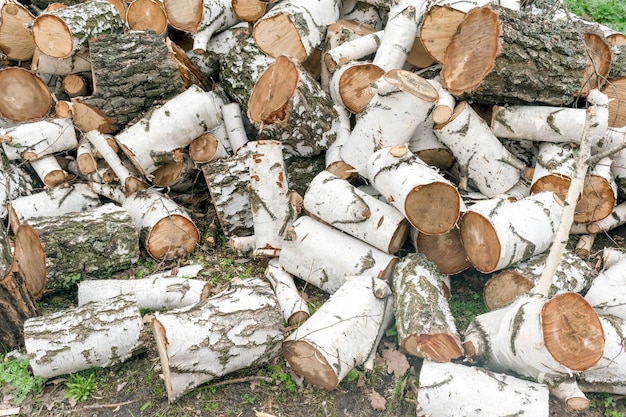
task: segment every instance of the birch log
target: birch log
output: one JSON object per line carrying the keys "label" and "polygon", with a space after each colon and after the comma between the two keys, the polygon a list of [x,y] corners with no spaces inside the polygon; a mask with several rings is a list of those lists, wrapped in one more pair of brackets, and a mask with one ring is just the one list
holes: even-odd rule
{"label": "birch log", "polygon": [[225,144],[224,146],[232,153],[237,153],[240,148],[246,144],[249,140],[246,130],[244,119],[241,106],[238,103],[235,102],[229,103],[222,106],[222,118],[224,122],[224,128],[226,132]]}
{"label": "birch log", "polygon": [[130,215],[139,234],[140,242],[152,258],[160,260],[168,260],[185,257],[195,249],[200,237],[197,227],[187,212],[169,197],[154,189],[144,189],[136,192],[127,197],[123,205]]}
{"label": "birch log", "polygon": [[33,23],[32,29],[34,41],[40,51],[49,56],[57,58],[67,58],[77,51],[80,47],[86,45],[89,39],[108,33],[122,31],[123,23],[116,8],[111,2],[103,0],[91,0],[86,2],[77,4],[45,13],[37,17]]}
{"label": "birch log", "polygon": [[[329,390],[336,388],[343,378],[356,366],[362,365],[376,349],[381,338],[391,323],[393,316],[393,299],[391,290],[385,282],[374,277],[364,275],[348,277],[342,286],[305,322],[284,341],[282,349],[284,357],[297,374],[316,386]],[[345,343],[346,339],[352,342]]]}
{"label": "birch log", "polygon": [[228,157],[229,153],[224,145],[224,141],[221,137],[224,132],[224,128],[223,124],[220,124],[210,132],[204,133],[191,141],[188,147],[189,158],[196,164],[200,164],[212,161],[213,160]]}
{"label": "birch log", "polygon": [[161,106],[155,109],[136,123],[128,127],[114,137],[123,151],[138,169],[149,178],[158,167],[171,162],[180,162],[182,157],[182,149],[188,146],[191,141],[221,123],[219,101],[214,92],[205,92],[198,87],[192,86],[182,93],[174,97]]}
{"label": "birch log", "polygon": [[536,295],[525,295],[517,299],[506,307],[476,316],[469,326],[465,333],[464,347],[468,358],[479,361],[487,368],[497,372],[514,372],[519,375],[529,377],[541,382],[545,379],[558,379],[593,367],[601,359],[605,346],[604,333],[598,315],[591,306],[583,297],[575,293],[568,292],[559,294],[549,299]]}
{"label": "birch log", "polygon": [[9,212],[6,206],[9,202],[21,197],[29,195],[33,193],[36,187],[41,186],[31,173],[26,170],[24,164],[20,163],[15,163],[9,162],[5,157],[0,157],[0,217],[5,218]]}
{"label": "birch log", "polygon": [[438,94],[428,81],[413,73],[403,70],[390,70],[377,83],[376,94],[362,111],[350,135],[341,150],[341,156],[344,161],[356,169],[361,176],[367,177],[367,162],[373,153],[383,148],[404,144],[408,142],[419,124],[425,121],[435,102],[438,98]]}
{"label": "birch log", "polygon": [[[392,206],[369,195],[355,187],[347,181],[339,178],[327,171],[322,171],[313,179],[304,197],[304,208],[307,213],[350,235],[371,245],[384,252],[392,254],[398,252],[408,237],[410,225],[404,216]],[[341,211],[336,209],[342,207]]]}
{"label": "birch log", "polygon": [[[506,306],[519,296],[528,293],[536,284],[544,269],[548,253],[544,252],[528,259],[517,263],[510,268],[499,272],[491,276],[484,286],[483,291],[483,299],[486,307],[491,311]],[[594,271],[588,264],[572,251],[565,250],[563,253],[554,276],[550,289],[549,296],[564,292],[574,292],[579,293],[589,288],[595,276]]]}
{"label": "birch log", "polygon": [[52,106],[52,96],[47,86],[38,76],[23,68],[19,67],[8,67],[0,70],[0,117],[10,121],[19,123],[40,120],[47,116]]}
{"label": "birch log", "polygon": [[27,320],[24,325],[25,348],[30,361],[30,366],[34,375],[49,378],[91,368],[108,367],[122,363],[144,348],[141,336],[143,325],[139,310],[133,297],[124,295],[98,303],[89,303],[80,307],[68,309],[55,313]]}
{"label": "birch log", "polygon": [[22,123],[12,127],[0,128],[0,136],[3,142],[2,144],[5,154],[9,160],[23,159],[30,161],[49,155],[77,148],[78,143],[72,120],[68,118],[56,118],[27,123]]}
{"label": "birch log", "polygon": [[325,169],[329,172],[338,177],[347,180],[354,179],[358,174],[353,167],[346,163],[341,157],[341,150],[351,134],[351,120],[347,109],[342,106],[335,104],[334,108],[337,112],[339,116],[339,127],[336,138],[329,146],[324,155]]}
{"label": "birch log", "polygon": [[62,167],[57,159],[54,155],[48,155],[35,160],[30,161],[31,168],[33,169],[46,188],[51,189],[60,186],[73,178],[71,174],[70,176]]}
{"label": "birch log", "polygon": [[281,54],[263,73],[254,86],[248,105],[248,116],[253,125],[259,129],[259,134],[283,142],[285,149],[288,153],[300,156],[315,156],[321,154],[335,139],[340,123],[340,119],[329,96],[312,77],[295,59]]}
{"label": "birch log", "polygon": [[[468,258],[462,242],[459,228],[456,226],[446,233],[435,235],[431,235],[419,232],[416,228],[412,227],[409,234],[411,242],[416,252],[426,255],[430,260],[436,264],[440,273],[447,275],[452,275],[460,273],[473,266]],[[460,215],[463,215],[464,209]]]}
{"label": "birch log", "polygon": [[154,274],[141,279],[130,279],[84,280],[79,283],[77,297],[79,306],[92,302],[104,302],[108,299],[123,295],[135,297],[138,308],[154,310],[171,309],[188,306],[199,302],[209,297],[210,289],[210,283],[194,278],[202,267],[198,265],[189,265],[177,269]]}
{"label": "birch log", "polygon": [[[451,363],[438,363],[426,360],[422,365],[420,373],[420,381],[417,398],[419,415],[445,416],[470,415],[498,416],[527,414],[539,417],[547,417],[549,413],[549,392],[546,385],[487,370],[473,366]],[[471,380],[471,386],[467,385]]]}
{"label": "birch log", "polygon": [[448,232],[456,223],[460,213],[460,196],[456,188],[447,180],[433,169],[429,167],[411,153],[405,145],[398,145],[390,148],[384,148],[374,153],[368,161],[367,170],[367,176],[374,187],[385,196],[386,200],[402,213],[415,228],[426,234],[440,234]]}
{"label": "birch log", "polygon": [[332,227],[306,216],[301,216],[293,224],[287,235],[279,257],[280,265],[288,272],[329,293],[333,293],[343,284],[346,276],[351,276],[356,274],[369,275],[385,280],[390,277],[394,266],[398,258],[377,249]]}
{"label": "birch log", "polygon": [[442,282],[444,278],[438,271],[435,265],[422,254],[409,254],[399,260],[395,267],[392,278],[395,297],[394,311],[399,342],[402,348],[409,354],[437,362],[447,362],[463,355],[463,349],[461,343],[451,311],[445,296]]}
{"label": "birch log", "polygon": [[614,208],[608,216],[601,220],[593,222],[575,225],[573,225],[571,233],[579,232],[582,234],[596,234],[610,231],[626,223],[626,203],[622,202],[614,207]]}
{"label": "birch log", "polygon": [[151,325],[159,355],[166,390],[169,402],[174,402],[187,392],[204,383],[235,371],[264,364],[278,355],[283,338],[282,317],[276,298],[269,286],[257,278],[231,282],[228,289],[197,304],[163,313],[156,313]]}
{"label": "birch log", "polygon": [[626,116],[624,116],[623,107],[626,100],[626,73],[617,78],[612,79],[600,90],[610,98],[609,107],[609,127],[622,128],[626,126]]}
{"label": "birch log", "polygon": [[324,62],[326,66],[331,73],[335,72],[338,68],[350,62],[362,60],[375,53],[379,46],[384,32],[380,31],[364,35],[348,41],[343,42],[324,53]]}
{"label": "birch log", "polygon": [[371,84],[383,76],[385,72],[382,68],[367,61],[354,61],[344,65],[334,72],[331,77],[329,83],[329,94],[335,103],[344,107],[353,113],[360,113],[370,101],[374,94]]}
{"label": "birch log", "polygon": [[64,75],[76,73],[82,73],[91,71],[91,58],[90,58],[87,46],[86,45],[79,48],[72,56],[65,58],[55,58],[41,53],[39,49],[35,49],[32,60],[31,68],[34,72],[43,74]]}
{"label": "birch log", "polygon": [[514,202],[501,199],[495,199],[479,202],[469,207],[468,211],[464,213],[459,225],[462,240],[468,257],[476,269],[484,273],[489,273],[500,270],[545,251],[549,248],[553,241],[560,221],[562,210],[561,202],[551,191],[535,194]]}
{"label": "birch log", "polygon": [[265,277],[270,283],[273,289],[279,304],[285,320],[288,326],[298,326],[309,318],[309,312],[307,303],[301,296],[294,282],[293,276],[286,271],[280,264],[278,259],[274,258],[269,260],[265,273]]}
{"label": "birch log", "polygon": [[26,61],[32,58],[36,47],[31,33],[28,27],[33,22],[34,17],[23,4],[13,1],[5,1],[1,7],[0,12],[0,19],[2,23],[0,26],[0,48],[8,59],[18,61]]}
{"label": "birch log", "polygon": [[623,302],[626,290],[623,277],[623,272],[626,267],[626,257],[622,257],[614,264],[600,272],[585,295],[585,299],[600,313],[613,315],[626,320],[626,306]]}

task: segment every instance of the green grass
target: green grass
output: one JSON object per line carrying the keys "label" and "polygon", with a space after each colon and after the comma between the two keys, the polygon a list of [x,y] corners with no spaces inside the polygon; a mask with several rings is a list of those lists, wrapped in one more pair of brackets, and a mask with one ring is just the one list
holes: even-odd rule
{"label": "green grass", "polygon": [[0,385],[11,384],[15,389],[14,403],[18,406],[24,401],[29,393],[40,393],[45,382],[45,378],[32,376],[29,369],[29,361],[25,359],[19,360],[7,360],[5,357],[0,363]]}
{"label": "green grass", "polygon": [[604,24],[620,32],[626,32],[626,2],[623,0],[564,0],[564,4],[570,12],[592,21]]}
{"label": "green grass", "polygon": [[95,371],[91,370],[87,370],[71,374],[70,374],[66,383],[66,387],[65,398],[72,398],[78,401],[84,401],[88,399],[90,395],[96,391],[98,387],[97,377]]}

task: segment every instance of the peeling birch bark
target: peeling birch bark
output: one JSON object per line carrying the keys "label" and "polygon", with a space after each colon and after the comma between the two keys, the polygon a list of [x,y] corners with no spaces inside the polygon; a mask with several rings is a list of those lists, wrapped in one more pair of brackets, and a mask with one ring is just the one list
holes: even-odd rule
{"label": "peeling birch bark", "polygon": [[91,368],[102,367],[110,367],[124,362],[143,348],[141,337],[143,326],[139,310],[132,296],[124,295],[98,303],[90,303],[83,306],[62,311],[44,316],[28,319],[24,325],[25,345],[33,375],[49,378]]}
{"label": "peeling birch bark", "polygon": [[461,219],[459,226],[464,247],[469,258],[476,269],[484,273],[489,273],[503,269],[547,250],[553,242],[563,209],[560,201],[551,191],[535,194],[514,202],[501,199],[495,199],[478,202],[470,207]]}
{"label": "peeling birch bark", "polygon": [[[481,368],[452,363],[438,363],[425,360],[420,371],[420,381],[417,398],[418,404],[417,412],[421,415],[443,416],[458,415],[512,416],[526,414],[545,417],[549,415],[549,392],[546,385],[487,370]],[[470,390],[467,385],[469,380],[472,385]]]}
{"label": "peeling birch bark", "polygon": [[[392,254],[398,252],[408,237],[410,225],[404,216],[394,207],[369,195],[355,187],[347,181],[339,178],[327,171],[322,171],[311,182],[304,198],[304,208],[307,213],[350,235],[371,245],[384,252]],[[336,209],[342,207],[341,211]]]}
{"label": "peeling birch bark", "polygon": [[92,302],[105,302],[109,299],[122,295],[135,297],[138,308],[154,310],[171,309],[188,306],[209,298],[210,286],[208,282],[193,278],[203,266],[191,265],[172,270],[154,274],[141,279],[130,279],[84,280],[79,283],[77,297],[79,306]]}
{"label": "peeling birch bark", "polygon": [[286,271],[280,264],[277,258],[269,260],[264,276],[270,283],[275,293],[285,320],[288,326],[298,326],[309,318],[309,312],[307,303],[301,296],[294,282],[293,276]]}
{"label": "peeling birch bark", "polygon": [[269,287],[258,278],[231,282],[228,289],[197,304],[163,313],[156,313],[151,325],[159,354],[168,401],[172,403],[197,386],[235,371],[264,364],[278,355],[283,338],[282,317],[275,295]]}
{"label": "peeling birch bark", "polygon": [[408,254],[397,263],[394,269],[392,280],[395,297],[394,310],[399,341],[403,349],[410,354],[419,357],[438,362],[446,362],[463,355],[463,349],[450,308],[445,296],[442,282],[444,278],[438,271],[435,265],[422,254]]}
{"label": "peeling birch bark", "polygon": [[424,234],[440,234],[448,232],[456,223],[459,218],[461,199],[457,189],[447,180],[433,169],[429,167],[411,153],[405,145],[399,145],[389,148],[384,148],[374,153],[368,161],[367,170],[367,176],[375,188],[384,195],[386,200],[402,213],[414,227]]}
{"label": "peeling birch bark", "polygon": [[12,127],[0,128],[0,137],[5,154],[9,160],[23,159],[30,161],[49,155],[77,148],[78,143],[72,120],[68,118],[56,118],[27,123],[23,123]]}
{"label": "peeling birch bark", "polygon": [[[307,216],[301,216],[293,224],[287,235],[279,257],[280,264],[286,271],[329,293],[335,292],[344,282],[346,276],[358,275],[370,275],[386,281],[390,276],[394,265],[399,258],[376,249],[368,244],[323,223],[317,221]],[[333,242],[332,246],[327,242]]]}
{"label": "peeling birch bark", "polygon": [[[378,278],[363,275],[348,277],[342,286],[305,322],[284,341],[282,348],[284,357],[297,374],[316,386],[329,390],[336,388],[343,378],[356,366],[362,365],[376,348],[382,336],[390,325],[393,318],[393,299],[391,291],[387,284]],[[344,343],[348,339],[352,343]]]}

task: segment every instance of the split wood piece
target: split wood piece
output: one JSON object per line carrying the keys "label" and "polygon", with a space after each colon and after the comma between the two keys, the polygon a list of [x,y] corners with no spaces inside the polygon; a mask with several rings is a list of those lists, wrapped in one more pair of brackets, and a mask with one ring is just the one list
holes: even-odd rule
{"label": "split wood piece", "polygon": [[421,233],[414,227],[410,231],[410,240],[417,253],[423,254],[436,264],[440,273],[447,275],[452,275],[460,273],[473,266],[466,255],[458,226],[445,233],[437,235],[432,235]]}
{"label": "split wood piece", "polygon": [[293,222],[299,214],[300,210],[295,206],[289,187],[283,155],[283,147],[281,142],[268,140],[258,140],[251,143],[252,154],[249,159],[250,186],[249,195],[250,207],[252,212],[255,240],[254,256],[274,257],[279,255],[285,235]]}
{"label": "split wood piece", "polygon": [[105,34],[120,32],[124,25],[116,8],[111,2],[104,0],[89,0],[89,1],[44,13],[36,18],[33,23],[32,30],[34,41],[42,53],[57,58],[65,58],[69,57],[78,50],[80,46],[86,45],[89,39]]}
{"label": "split wood piece", "polygon": [[158,187],[166,187],[170,190],[178,192],[186,192],[192,189],[197,180],[198,175],[198,171],[194,163],[186,153],[182,153],[182,161],[168,163],[158,168],[152,174],[152,178],[151,182]]}
{"label": "split wood piece", "polygon": [[309,312],[307,303],[301,296],[294,282],[293,276],[286,271],[280,264],[277,257],[269,260],[264,276],[270,283],[275,293],[285,320],[288,326],[298,326],[309,318]]}
{"label": "split wood piece", "polygon": [[244,35],[237,35],[230,50],[224,52],[219,62],[215,67],[219,68],[220,78],[220,82],[224,89],[234,101],[239,104],[243,112],[247,113],[251,96],[256,83],[264,72],[275,60],[275,59],[264,54],[258,47],[250,36]]}
{"label": "split wood piece", "polygon": [[0,218],[5,218],[9,212],[6,206],[8,203],[18,198],[32,194],[36,188],[41,186],[37,178],[28,171],[26,165],[19,163],[10,162],[4,156],[0,156]]}
{"label": "split wood piece", "polygon": [[89,94],[92,89],[91,84],[91,80],[85,78],[79,75],[75,74],[69,74],[64,76],[62,82],[63,88],[66,93],[70,97],[84,96]]}
{"label": "split wood piece", "polygon": [[626,106],[626,75],[619,78],[609,80],[605,86],[600,90],[609,97],[609,127],[621,128],[626,126],[626,112],[624,109]]}
{"label": "split wood piece", "polygon": [[88,132],[92,130],[97,130],[102,133],[106,134],[118,131],[119,127],[112,118],[106,117],[103,113],[92,106],[82,102],[85,97],[73,97],[70,102],[65,101],[59,102],[55,110],[59,116],[64,117],[70,112],[76,128],[83,132]]}
{"label": "split wood piece", "polygon": [[601,271],[594,280],[584,298],[600,313],[613,315],[626,320],[626,307],[623,302],[626,289],[626,285],[624,285],[623,272],[626,265],[626,257],[622,257],[617,262]]}
{"label": "split wood piece", "polygon": [[347,277],[345,283],[305,322],[284,341],[282,348],[284,357],[297,374],[302,376],[310,383],[327,390],[335,389],[347,374],[356,366],[363,365],[370,355],[375,353],[381,338],[393,320],[393,297],[389,286],[383,281],[377,278],[365,275]]}
{"label": "split wood piece", "polygon": [[158,260],[169,260],[186,257],[193,252],[200,238],[198,229],[188,213],[168,196],[154,189],[145,189],[136,192],[128,196],[122,205],[128,212],[132,218],[135,226],[139,233],[141,243],[151,257]]}
{"label": "split wood piece", "polygon": [[329,84],[329,92],[331,97],[335,103],[344,107],[353,113],[360,113],[375,94],[370,85],[384,75],[385,71],[376,65],[366,61],[354,61],[341,67],[332,74]]}
{"label": "split wood piece", "polygon": [[445,171],[451,168],[455,161],[455,158],[451,151],[438,139],[433,130],[434,123],[431,113],[426,120],[418,125],[407,144],[409,150],[428,165],[438,168]]}
{"label": "split wood piece", "polygon": [[37,76],[24,68],[18,67],[8,67],[0,70],[0,117],[13,122],[20,123],[33,121],[42,119],[48,115],[52,106],[52,96],[46,84]]}
{"label": "split wood piece", "polygon": [[534,194],[514,202],[503,199],[494,199],[478,202],[468,208],[462,217],[459,226],[463,244],[469,259],[476,269],[484,273],[489,273],[506,268],[547,250],[553,242],[560,220],[563,209],[561,201],[552,191]]}
{"label": "split wood piece", "polygon": [[408,254],[397,263],[394,269],[392,280],[395,297],[394,310],[399,342],[402,348],[409,354],[429,360],[439,362],[447,362],[463,355],[463,349],[450,308],[445,296],[442,282],[444,278],[438,271],[435,265],[423,254]]}
{"label": "split wood piece", "polygon": [[231,103],[225,104],[221,107],[222,113],[222,118],[224,122],[224,127],[226,134],[223,139],[224,145],[229,152],[233,153],[237,153],[239,149],[249,141],[244,120],[244,115],[242,111],[242,107],[236,101]]}
{"label": "split wood piece", "polygon": [[[41,252],[41,247],[29,246],[29,235],[27,231],[17,234],[15,241],[15,251],[13,255],[9,245],[10,239],[2,223],[0,227],[3,236],[0,246],[0,264],[2,279],[0,279],[0,309],[3,319],[0,323],[0,347],[11,349],[23,346],[24,340],[23,326],[25,321],[40,314],[35,301],[43,292],[39,285],[43,280],[44,286],[46,276],[45,265],[38,265],[42,268],[37,270],[38,273],[29,284],[30,276],[22,274],[20,270],[20,262],[27,268],[30,262],[35,263],[38,258],[30,260],[30,256],[38,256],[37,249]],[[35,295],[32,290],[37,291]]]}
{"label": "split wood piece", "polygon": [[605,343],[604,353],[596,365],[584,371],[576,377],[582,390],[588,392],[606,392],[626,395],[626,353],[624,350],[624,335],[626,331],[626,319],[608,314],[600,314],[599,318],[604,331]]}
{"label": "split wood piece", "polygon": [[197,386],[235,371],[264,364],[278,356],[283,338],[283,317],[274,294],[267,284],[257,278],[231,282],[228,289],[197,304],[163,313],[156,313],[151,322],[151,326],[159,354],[168,401],[172,403]]}
{"label": "split wood piece", "polygon": [[473,182],[481,193],[490,198],[505,192],[512,187],[519,181],[521,172],[525,174],[526,166],[509,152],[496,137],[487,124],[467,102],[463,101],[456,106],[453,114],[448,122],[433,127],[434,132],[438,139],[447,146],[454,155],[461,167],[461,171]]}
{"label": "split wood piece", "polygon": [[384,148],[374,153],[367,162],[367,177],[375,188],[384,195],[386,200],[403,214],[413,226],[423,233],[430,234],[442,234],[447,232],[455,226],[460,214],[461,198],[456,188],[440,174],[411,153],[405,145],[397,145],[390,148]]}
{"label": "split wood piece", "polygon": [[341,158],[341,150],[351,134],[351,120],[347,109],[342,106],[335,104],[334,108],[337,112],[339,116],[339,126],[335,140],[330,144],[324,155],[325,169],[337,177],[346,180],[355,179],[358,175],[355,169],[347,163]]}
{"label": "split wood piece", "polygon": [[19,228],[15,234],[13,253],[14,264],[13,271],[23,279],[29,292],[35,299],[39,299],[43,295],[46,288],[47,278],[47,273],[44,249],[36,231],[28,224],[24,223]]}
{"label": "split wood piece", "polygon": [[[575,156],[579,151],[569,144],[549,143],[545,142],[540,145],[538,158],[535,167],[530,190],[531,194],[548,191],[556,193],[559,198],[564,199],[571,182],[576,163]],[[605,164],[596,164],[592,170],[585,177],[582,192],[576,204],[574,222],[581,223],[594,222],[608,217],[616,204],[617,194],[616,184],[611,177],[610,167]]]}
{"label": "split wood piece", "polygon": [[111,273],[126,269],[139,258],[138,232],[129,213],[124,209],[112,203],[108,203],[97,207],[91,207],[81,212],[72,212],[54,216],[30,218],[27,223],[35,230],[44,249],[48,280],[45,288],[50,291],[67,290],[73,288],[80,280],[108,277]]}
{"label": "split wood piece", "polygon": [[[448,415],[472,415],[477,412],[483,415],[497,416],[527,414],[545,417],[549,415],[549,391],[547,385],[526,380],[502,373],[493,372],[482,368],[453,363],[441,363],[425,360],[422,365],[420,372],[420,379],[417,397],[419,415],[443,416]],[[469,381],[471,381],[471,387],[467,387]]]}
{"label": "split wood piece", "polygon": [[24,324],[25,346],[33,375],[48,378],[97,367],[109,367],[122,363],[144,349],[141,337],[143,326],[141,316],[134,297],[127,295],[123,295],[97,303],[92,303],[43,316],[29,319]]}
{"label": "split wood piece", "polygon": [[161,166],[170,162],[182,162],[182,150],[188,146],[191,141],[221,123],[220,112],[215,92],[205,92],[195,85],[170,99],[164,104],[153,109],[150,113],[115,136],[117,142],[126,155],[133,163],[147,178],[151,179],[154,171]]}
{"label": "split wood piece", "polygon": [[122,279],[86,280],[79,282],[77,297],[79,306],[92,302],[102,302],[120,295],[130,295],[135,296],[138,308],[154,310],[170,309],[183,307],[197,303],[209,297],[210,289],[210,283],[194,278],[203,267],[199,265],[189,265],[172,270],[156,273],[141,279]]}
{"label": "split wood piece", "polygon": [[143,189],[148,188],[148,184],[133,174],[120,158],[115,151],[110,145],[106,136],[97,130],[92,130],[85,133],[85,136],[95,149],[107,163],[114,172],[120,183],[123,191],[128,195],[132,194],[137,191]]}
{"label": "split wood piece", "polygon": [[[443,84],[453,95],[479,102],[492,103],[540,103],[557,106],[571,103],[580,94],[585,81],[585,72],[588,66],[585,43],[580,33],[571,24],[550,20],[544,17],[493,6],[484,6],[469,11],[460,23],[445,52],[441,75]],[[535,45],[530,52],[525,45]],[[560,48],[553,48],[556,43]]]}
{"label": "split wood piece", "polygon": [[260,19],[254,25],[252,34],[257,45],[267,55],[276,58],[281,55],[289,55],[299,62],[303,62],[313,54],[314,50],[322,45],[326,34],[326,26],[339,20],[341,2],[334,0],[319,0],[315,2],[311,2],[304,0],[285,0],[276,4]]}
{"label": "split wood piece", "polygon": [[226,138],[222,138],[222,133],[225,133],[225,127],[222,123],[209,132],[202,134],[191,141],[188,147],[189,156],[194,163],[199,164],[205,163],[217,159],[225,158],[229,156],[229,153],[226,149],[223,143]]}
{"label": "split wood piece", "polygon": [[263,0],[233,0],[232,3],[233,11],[239,20],[246,22],[255,22],[261,18],[265,13],[269,3],[273,3]]}
{"label": "split wood piece", "polygon": [[237,154],[224,158],[212,161],[210,163],[202,164],[201,168],[211,196],[211,201],[214,205],[219,222],[226,236],[247,236],[253,234],[253,219],[249,199],[249,187],[250,181],[249,160],[252,149],[244,145]]}
{"label": "split wood piece", "polygon": [[279,257],[280,264],[286,271],[319,288],[329,293],[333,293],[338,290],[345,281],[345,277],[357,274],[373,276],[388,281],[393,271],[393,267],[399,258],[379,250],[364,242],[344,233],[330,226],[306,216],[301,216],[292,225],[287,235]]}
{"label": "split wood piece", "polygon": [[0,128],[0,137],[2,141],[2,146],[6,156],[10,160],[22,159],[30,161],[50,155],[77,148],[78,143],[73,123],[71,119],[67,118],[53,118],[32,122],[19,124],[12,127]]}
{"label": "split wood piece", "polygon": [[[142,31],[150,30],[155,32],[157,35],[162,37],[167,35],[168,23],[166,14],[161,2],[156,0],[133,0],[128,6],[126,10],[126,24],[131,31],[135,30]],[[151,54],[146,54],[146,59]]]}
{"label": "split wood piece", "polygon": [[602,357],[605,346],[604,333],[598,315],[589,303],[577,293],[567,292],[556,295],[550,299],[536,295],[524,295],[506,307],[476,316],[466,330],[464,344],[466,355],[469,359],[481,362],[486,367],[497,372],[514,372],[519,375],[529,377],[541,382],[545,379],[559,379],[590,368],[597,364]]}
{"label": "split wood piece", "polygon": [[282,142],[288,153],[301,156],[315,156],[323,153],[335,139],[340,121],[331,99],[312,76],[293,58],[281,54],[261,75],[254,86],[248,105],[248,117],[255,127],[259,129],[259,134]]}
{"label": "split wood piece", "polygon": [[74,178],[74,177],[66,172],[62,167],[57,159],[54,155],[48,155],[30,162],[31,167],[36,174],[40,178],[46,189],[52,189],[67,183]]}
{"label": "split wood piece", "polygon": [[36,47],[29,26],[35,18],[28,10],[27,8],[18,2],[9,0],[4,2],[0,10],[0,20],[2,23],[0,26],[0,49],[6,55],[8,59],[16,61],[26,61],[32,58]]}
{"label": "split wood piece", "polygon": [[409,141],[419,124],[425,121],[438,98],[438,93],[427,80],[411,72],[405,70],[391,69],[376,83],[375,94],[367,105],[362,111],[349,137],[341,150],[341,157],[346,163],[355,168],[360,175],[367,178],[367,163],[372,154],[381,149],[404,144]]}
{"label": "split wood piece", "polygon": [[170,51],[171,57],[178,67],[178,71],[183,83],[184,89],[194,84],[200,87],[206,91],[213,89],[215,84],[209,77],[205,75],[198,65],[190,58],[196,55],[190,54],[184,49],[168,37],[165,37],[165,41]]}
{"label": "split wood piece", "polygon": [[304,197],[304,208],[308,214],[385,252],[391,254],[398,252],[408,237],[410,225],[407,219],[394,207],[369,195],[355,187],[347,181],[337,177],[327,171],[322,171],[313,179]]}
{"label": "split wood piece", "polygon": [[179,70],[179,65],[165,40],[153,32],[136,30],[121,34],[115,33],[100,36],[89,41],[89,48],[92,65],[94,93],[90,96],[79,99],[82,104],[91,107],[108,119],[112,120],[114,131],[120,130],[137,118],[141,117],[158,102],[162,102],[171,99],[184,91],[184,83]]}
{"label": "split wood piece", "polygon": [[359,61],[365,59],[377,51],[382,39],[383,31],[370,33],[342,43],[324,53],[324,62],[328,70],[332,73],[342,66],[353,61]]}
{"label": "split wood piece", "polygon": [[[485,284],[483,290],[483,300],[488,310],[493,310],[504,307],[520,296],[529,292],[536,284],[545,266],[548,253],[544,252],[528,259],[517,263],[510,268],[492,275]],[[592,282],[595,275],[594,270],[574,252],[566,250],[562,255],[553,279],[548,296],[550,297],[563,292],[574,292],[579,293],[588,288]]]}
{"label": "split wood piece", "polygon": [[587,410],[590,402],[583,391],[580,388],[575,377],[568,377],[563,379],[560,379],[556,382],[550,382],[549,387],[550,393],[556,398],[566,405],[568,410],[577,411]]}

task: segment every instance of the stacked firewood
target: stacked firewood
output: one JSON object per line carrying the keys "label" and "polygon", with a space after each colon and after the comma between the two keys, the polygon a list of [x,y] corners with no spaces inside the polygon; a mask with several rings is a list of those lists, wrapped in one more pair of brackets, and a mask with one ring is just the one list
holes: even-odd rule
{"label": "stacked firewood", "polygon": [[[548,5],[535,9],[516,1],[485,2],[400,0],[280,0],[133,1],[91,0],[46,8],[7,0],[0,10],[0,114],[2,146],[2,213],[9,225],[0,246],[4,279],[0,282],[1,344],[13,347],[25,345],[34,373],[47,377],[123,361],[142,348],[140,308],[165,309],[151,321],[170,403],[202,383],[282,354],[294,371],[316,386],[333,390],[354,366],[371,366],[383,334],[395,322],[400,346],[408,354],[423,358],[419,395],[420,412],[433,415],[470,414],[480,407],[484,415],[547,414],[549,390],[574,410],[588,407],[585,391],[625,392],[623,285],[616,278],[624,256],[597,276],[582,258],[597,234],[626,223],[623,195],[626,136],[626,36]],[[218,221],[232,248],[255,258],[269,258],[264,279],[242,280],[212,298],[194,270],[122,283],[101,280],[136,263],[142,248],[157,261],[191,256],[202,236],[187,210],[171,196],[178,193],[209,193]],[[478,316],[467,329],[457,329],[447,299],[453,288],[450,277],[471,268],[491,276],[483,293],[490,312]],[[35,302],[45,292],[72,289],[79,285],[79,308],[40,318]],[[311,317],[296,284],[299,279],[331,295]],[[570,233],[583,235],[575,252],[565,248]],[[283,322],[296,329],[285,338]],[[483,370],[459,363],[463,360],[484,366]],[[468,377],[482,392],[468,390]]]}

